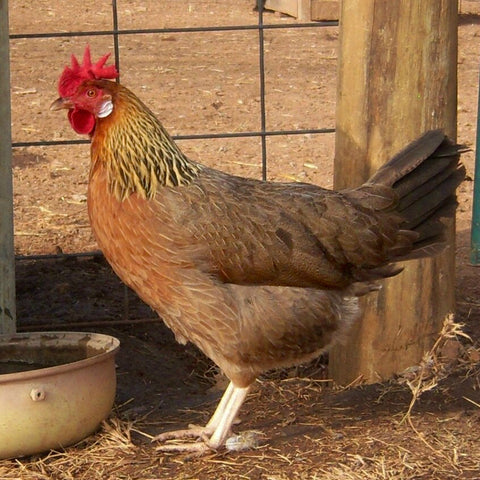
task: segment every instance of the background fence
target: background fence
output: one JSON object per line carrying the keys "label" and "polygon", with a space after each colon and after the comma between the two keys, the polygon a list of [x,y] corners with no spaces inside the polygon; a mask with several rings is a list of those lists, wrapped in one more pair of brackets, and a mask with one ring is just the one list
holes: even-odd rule
{"label": "background fence", "polygon": [[[17,290],[19,328],[48,328],[50,321],[80,322],[93,319],[100,323],[115,318],[124,321],[152,316],[102,265],[88,262],[64,264],[63,260],[100,256],[89,228],[85,204],[89,157],[88,140],[79,138],[70,128],[63,114],[48,111],[48,106],[56,97],[56,82],[71,53],[81,57],[86,44],[90,43],[94,59],[111,50],[123,83],[137,93],[159,116],[184,150],[196,160],[237,174],[279,180],[305,180],[325,184],[325,177],[331,179],[334,123],[337,21],[303,22],[259,9],[254,11],[254,1],[179,1],[173,2],[126,1],[38,3],[34,11],[27,1],[10,0],[10,40],[15,198],[15,246],[17,262]],[[52,283],[47,295],[34,286],[40,282]],[[98,281],[104,287],[94,294],[90,287]],[[86,304],[77,310],[79,298]]]}
{"label": "background fence", "polygon": [[[221,35],[218,41],[223,42],[229,35],[235,43],[235,35],[248,35],[240,43],[249,42],[250,48],[256,48],[256,79],[252,78],[253,56],[249,54],[249,82],[255,82],[258,89],[255,96],[258,100],[257,121],[249,120],[247,128],[234,122],[224,123],[221,131],[201,131],[207,124],[197,123],[192,133],[179,132],[173,135],[177,141],[207,141],[211,139],[245,139],[260,143],[261,177],[267,179],[269,152],[267,146],[267,138],[333,133],[333,124],[318,124],[316,118],[306,117],[302,123],[309,126],[296,125],[285,128],[270,128],[267,124],[267,104],[266,85],[267,81],[265,33],[275,31],[290,32],[295,31],[312,32],[318,28],[337,27],[337,21],[300,23],[291,18],[286,19],[269,13],[268,18],[276,23],[265,22],[263,8],[259,8],[257,13],[252,12],[254,5],[251,1],[240,2],[245,14],[240,20],[255,18],[256,23],[241,24],[223,14],[233,6],[233,2],[175,2],[178,6],[182,4],[191,25],[184,25],[186,19],[178,18],[178,27],[172,19],[171,25],[151,28],[120,28],[127,23],[121,14],[136,17],[135,7],[147,15],[149,24],[156,25],[166,23],[162,13],[170,9],[168,2],[120,2],[123,9],[115,1],[105,1],[101,8],[103,12],[101,25],[106,25],[108,16],[112,27],[94,29],[81,26],[95,26],[95,22],[75,22],[66,32],[49,31],[15,32],[10,33],[13,83],[23,69],[30,69],[31,85],[13,85],[12,106],[13,126],[13,147],[21,150],[24,163],[32,163],[31,156],[24,152],[35,147],[59,147],[88,144],[88,140],[79,139],[71,132],[60,134],[70,139],[51,138],[58,135],[58,128],[48,130],[35,124],[23,127],[25,113],[31,116],[31,107],[28,103],[32,96],[42,95],[39,105],[44,104],[54,96],[52,77],[56,80],[71,51],[80,56],[86,43],[92,43],[93,56],[98,56],[109,50],[108,44],[112,43],[116,64],[122,79],[131,77],[131,70],[140,68],[134,63],[138,50],[129,47],[126,52],[122,47],[133,38],[141,39],[142,44],[161,42],[165,45],[178,39],[188,37],[191,44],[190,61],[197,61],[194,53],[199,37],[205,38],[209,35]],[[32,58],[28,47],[40,41],[49,41],[46,58]],[[193,19],[198,12],[207,10],[213,5],[212,25],[195,24]],[[33,61],[47,64],[52,74],[35,81],[36,67]],[[16,15],[22,2],[11,0],[11,29],[16,30]],[[36,12],[40,18],[47,13],[49,17],[56,17],[59,7],[38,8]],[[80,17],[93,6],[86,2],[73,2],[76,6]],[[17,254],[30,256],[32,252],[27,246],[18,246]],[[41,123],[47,114],[52,119],[52,114],[43,108],[36,119]],[[161,76],[164,59],[160,57],[154,60]],[[35,150],[34,155],[47,156],[51,155],[47,150]],[[314,66],[317,62],[313,46],[309,60]],[[56,121],[65,130],[66,123],[56,114]],[[131,80],[127,85],[135,91],[135,85]],[[158,77],[152,80],[159,85],[162,80]],[[41,253],[38,247],[33,249],[33,253]],[[48,51],[57,53],[49,57]],[[226,103],[224,99],[214,105]],[[260,172],[244,172],[255,175]],[[26,232],[19,231],[20,238]],[[65,52],[62,57],[56,52]],[[288,60],[285,68],[288,75]],[[41,81],[43,89],[37,87]],[[90,17],[96,20],[96,13]],[[195,97],[194,88],[190,94]],[[59,155],[57,148],[53,155]],[[291,51],[293,58],[296,52]],[[129,73],[123,74],[127,68]],[[215,118],[209,117],[215,123]]]}

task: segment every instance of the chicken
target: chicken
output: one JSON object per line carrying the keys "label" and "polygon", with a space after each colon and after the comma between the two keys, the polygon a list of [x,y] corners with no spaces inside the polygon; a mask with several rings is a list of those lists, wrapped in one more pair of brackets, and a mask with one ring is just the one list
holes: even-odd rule
{"label": "chicken", "polygon": [[[441,131],[429,131],[405,148],[360,187],[336,192],[305,183],[274,183],[233,176],[193,161],[185,156],[155,116],[130,90],[110,80],[118,75],[114,67],[105,67],[108,54],[92,65],[88,46],[81,64],[72,56],[72,67],[65,67],[59,82],[60,97],[52,105],[52,109],[66,108],[73,130],[91,136],[91,161],[88,192],[88,211],[93,232],[104,255],[120,278],[160,315],[181,343],[192,342],[219,367],[231,381],[208,425],[159,435],[160,449],[202,452],[224,446],[232,425],[253,381],[263,372],[273,368],[290,366],[313,360],[347,332],[349,325],[360,316],[358,297],[378,288],[377,280],[398,274],[401,270],[394,262],[436,254],[444,246],[442,217],[451,215],[456,205],[455,190],[464,177],[464,168],[458,165],[460,149],[447,140]],[[197,441],[172,444],[165,440],[189,437]]]}

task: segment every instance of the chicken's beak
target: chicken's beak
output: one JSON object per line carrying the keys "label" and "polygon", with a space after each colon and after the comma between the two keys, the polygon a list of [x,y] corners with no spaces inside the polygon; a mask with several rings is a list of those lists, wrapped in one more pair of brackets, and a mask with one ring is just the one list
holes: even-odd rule
{"label": "chicken's beak", "polygon": [[50,107],[50,110],[56,111],[62,109],[70,109],[74,107],[74,106],[70,99],[68,98],[59,97],[59,98],[52,103]]}

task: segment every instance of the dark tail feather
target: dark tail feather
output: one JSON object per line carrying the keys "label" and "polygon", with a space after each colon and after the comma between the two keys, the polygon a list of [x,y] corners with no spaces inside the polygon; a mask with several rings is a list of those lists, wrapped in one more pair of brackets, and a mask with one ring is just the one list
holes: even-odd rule
{"label": "dark tail feather", "polygon": [[420,137],[412,142],[406,147],[398,153],[388,162],[384,165],[371,177],[367,183],[380,184],[392,187],[400,180],[404,180],[405,177],[419,166],[428,158],[434,154],[441,144],[448,141],[441,130],[433,130],[425,133]]}
{"label": "dark tail feather", "polygon": [[397,196],[398,200],[395,210],[404,220],[400,225],[400,229],[417,232],[417,237],[413,244],[413,250],[403,255],[399,255],[398,260],[424,257],[439,252],[444,246],[444,233],[445,227],[442,219],[453,216],[457,204],[455,190],[465,177],[465,168],[459,164],[459,155],[467,149],[451,143],[439,129],[428,132],[410,144],[376,172],[366,184],[382,185],[393,188]]}

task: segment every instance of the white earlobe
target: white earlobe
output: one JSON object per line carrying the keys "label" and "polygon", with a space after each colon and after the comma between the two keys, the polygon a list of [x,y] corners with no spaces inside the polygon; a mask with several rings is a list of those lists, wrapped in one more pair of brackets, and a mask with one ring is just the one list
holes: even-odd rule
{"label": "white earlobe", "polygon": [[100,118],[104,118],[111,114],[113,110],[113,103],[111,99],[107,99],[102,103],[98,112],[97,115]]}

